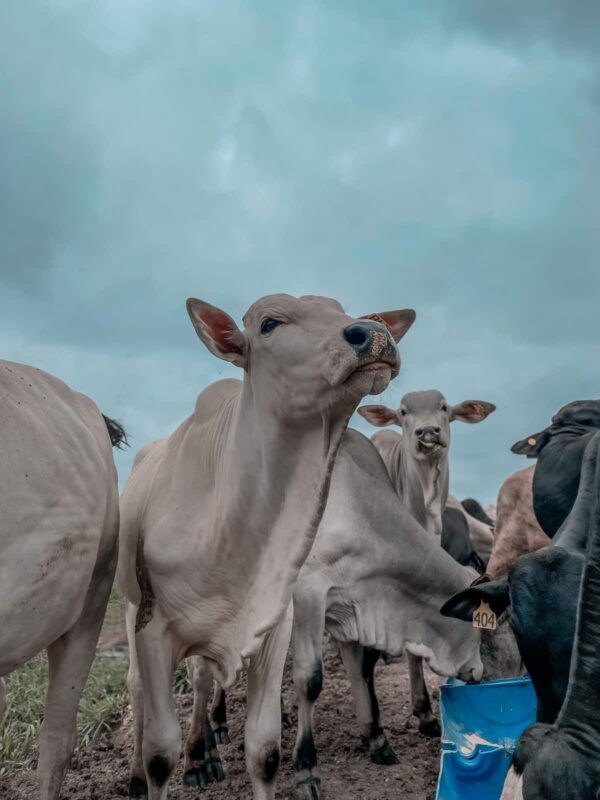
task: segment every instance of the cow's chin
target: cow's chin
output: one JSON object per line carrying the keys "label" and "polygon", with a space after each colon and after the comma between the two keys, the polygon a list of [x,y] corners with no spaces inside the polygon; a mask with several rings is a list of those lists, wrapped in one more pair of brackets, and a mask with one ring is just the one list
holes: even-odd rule
{"label": "cow's chin", "polygon": [[374,362],[360,366],[351,373],[344,383],[345,387],[350,391],[360,396],[371,395],[378,395],[385,391],[393,377],[393,370],[391,365],[386,362]]}

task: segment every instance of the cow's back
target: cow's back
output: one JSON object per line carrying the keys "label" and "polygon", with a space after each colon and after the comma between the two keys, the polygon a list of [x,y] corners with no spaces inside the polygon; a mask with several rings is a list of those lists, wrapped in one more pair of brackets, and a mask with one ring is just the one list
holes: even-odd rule
{"label": "cow's back", "polygon": [[116,475],[110,441],[103,418],[93,402],[45,372],[28,366],[0,361],[0,583],[3,591],[0,600],[0,674],[11,666],[9,659],[25,660],[63,632],[79,615],[95,563],[107,516],[117,513]]}
{"label": "cow's back", "polygon": [[[216,502],[214,490],[219,461],[227,441],[231,412],[241,391],[241,381],[227,379],[212,384],[198,396],[194,412],[167,438],[155,441],[143,447],[136,456],[131,473],[121,497],[120,551],[117,578],[121,587],[131,602],[139,602],[139,586],[132,582],[137,571],[132,566],[138,557],[138,541],[141,535],[146,554],[151,551],[153,538],[162,538],[166,526],[172,531],[173,543],[170,556],[177,558],[177,539],[192,532],[201,534],[203,526],[209,528],[212,504]],[[164,562],[168,555],[163,552],[160,558]]]}
{"label": "cow's back", "polygon": [[499,491],[497,502],[497,516],[494,545],[487,572],[496,579],[505,576],[522,555],[533,552],[550,544],[550,540],[538,524],[533,509],[533,480],[535,465],[513,473],[507,478]]}

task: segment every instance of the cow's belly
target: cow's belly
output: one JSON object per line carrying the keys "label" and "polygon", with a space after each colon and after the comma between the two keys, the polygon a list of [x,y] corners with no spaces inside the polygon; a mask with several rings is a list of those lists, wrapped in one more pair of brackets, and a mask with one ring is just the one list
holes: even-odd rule
{"label": "cow's belly", "polygon": [[9,672],[49,645],[70,629],[81,614],[94,567],[103,530],[103,514],[77,513],[71,504],[66,503],[60,508],[55,508],[32,529],[8,530],[0,523],[0,675]]}

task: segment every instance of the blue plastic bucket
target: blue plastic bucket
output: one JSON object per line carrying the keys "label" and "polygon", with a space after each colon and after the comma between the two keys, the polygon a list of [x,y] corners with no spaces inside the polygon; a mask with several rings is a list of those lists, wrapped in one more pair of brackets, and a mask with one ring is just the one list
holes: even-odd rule
{"label": "blue plastic bucket", "polygon": [[440,710],[442,725],[442,744],[441,765],[436,800],[499,800],[516,743],[524,729],[535,721],[536,709],[536,697],[530,679],[522,678],[493,681],[479,684],[466,684],[456,679],[449,679],[440,689]]}

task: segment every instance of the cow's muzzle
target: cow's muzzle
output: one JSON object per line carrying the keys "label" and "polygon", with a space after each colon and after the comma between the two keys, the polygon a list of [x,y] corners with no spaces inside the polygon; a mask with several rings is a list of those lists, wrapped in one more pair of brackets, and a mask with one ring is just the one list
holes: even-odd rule
{"label": "cow's muzzle", "polygon": [[436,426],[423,426],[415,430],[415,434],[417,438],[417,447],[420,453],[436,453],[447,447],[447,444],[442,440],[440,427]]}
{"label": "cow's muzzle", "polygon": [[357,354],[359,358],[359,369],[367,369],[378,364],[386,364],[393,368],[398,368],[398,355],[396,346],[386,326],[378,322],[367,320],[361,320],[353,323],[344,329],[343,334],[344,338]]}

